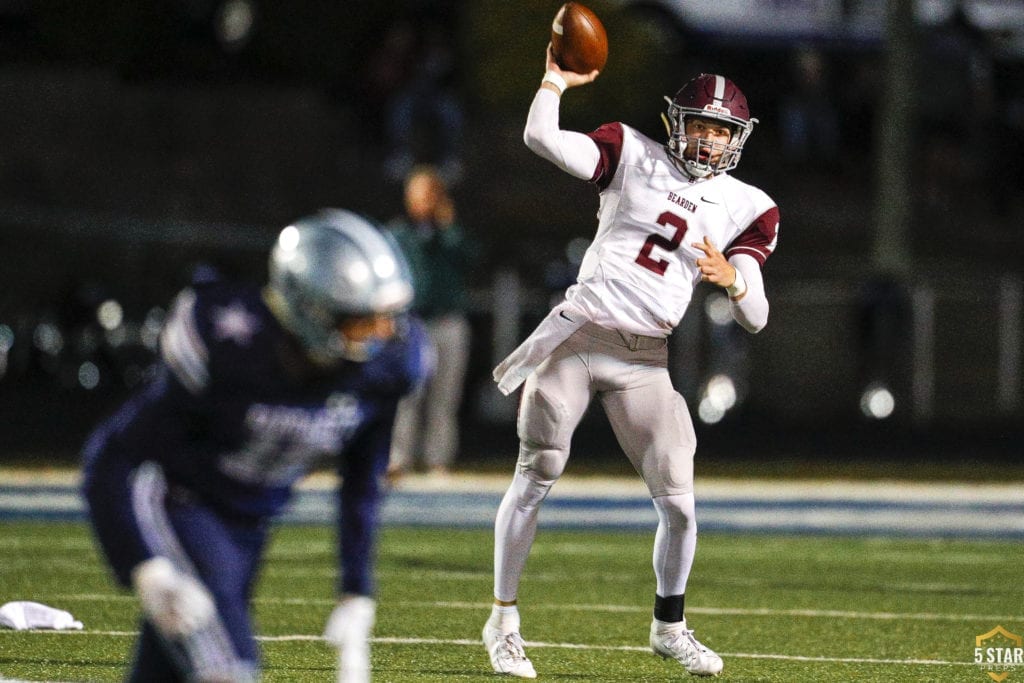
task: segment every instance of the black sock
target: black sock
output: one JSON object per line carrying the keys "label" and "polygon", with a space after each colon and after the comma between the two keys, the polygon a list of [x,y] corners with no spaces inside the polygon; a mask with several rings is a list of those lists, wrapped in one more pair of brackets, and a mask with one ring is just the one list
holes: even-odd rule
{"label": "black sock", "polygon": [[656,594],[655,598],[654,613],[653,615],[655,619],[665,622],[679,622],[683,620],[684,616],[684,606],[685,594],[663,597]]}

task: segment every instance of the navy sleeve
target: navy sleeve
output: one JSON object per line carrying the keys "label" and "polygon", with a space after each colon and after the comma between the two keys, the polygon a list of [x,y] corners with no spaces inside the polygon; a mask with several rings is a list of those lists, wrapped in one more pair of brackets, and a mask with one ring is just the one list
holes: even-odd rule
{"label": "navy sleeve", "polygon": [[409,330],[406,336],[407,340],[407,348],[405,358],[405,363],[408,387],[405,393],[407,393],[425,382],[434,374],[437,362],[435,355],[443,350],[435,350],[422,323],[418,319],[412,318],[409,324]]}
{"label": "navy sleeve", "polygon": [[166,449],[173,449],[183,436],[174,410],[175,394],[184,391],[162,367],[158,377],[141,392],[128,401],[112,417],[95,429],[88,439],[82,451],[83,469],[82,491],[94,533],[118,580],[124,586],[129,585],[131,569],[138,563],[153,556],[145,543],[134,512],[131,485],[131,475],[141,462]]}
{"label": "navy sleeve", "polygon": [[380,405],[377,418],[366,426],[365,431],[340,455],[339,472],[341,480],[338,522],[340,565],[339,589],[340,593],[371,596],[375,593],[374,570],[377,531],[379,523],[379,508],[383,494],[381,484],[387,466],[391,444],[391,438],[397,406],[397,399]]}
{"label": "navy sleeve", "polygon": [[424,382],[433,374],[436,363],[434,349],[421,322],[410,315],[402,321],[402,330],[399,336],[388,343],[383,351],[366,365],[363,371],[366,392],[376,395],[401,396],[409,393]]}

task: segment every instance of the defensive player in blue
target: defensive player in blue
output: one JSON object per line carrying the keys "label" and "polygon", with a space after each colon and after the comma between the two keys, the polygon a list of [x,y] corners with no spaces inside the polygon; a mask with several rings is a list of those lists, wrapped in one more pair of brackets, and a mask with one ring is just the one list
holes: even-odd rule
{"label": "defensive player in blue", "polygon": [[248,607],[271,519],[284,508],[298,479],[332,456],[341,478],[338,523],[340,558],[339,602],[326,623],[325,638],[339,649],[339,681],[349,683],[370,680],[369,639],[375,616],[373,562],[382,476],[386,470],[397,401],[426,377],[427,346],[420,326],[403,314],[414,295],[408,268],[400,250],[370,222],[348,211],[327,210],[283,228],[269,258],[269,283],[264,287],[216,280],[193,284],[178,296],[162,332],[160,361],[155,378],[93,432],[84,449],[84,493],[96,537],[119,583],[135,590],[145,617],[128,680],[149,683],[168,681],[255,681],[261,668]]}

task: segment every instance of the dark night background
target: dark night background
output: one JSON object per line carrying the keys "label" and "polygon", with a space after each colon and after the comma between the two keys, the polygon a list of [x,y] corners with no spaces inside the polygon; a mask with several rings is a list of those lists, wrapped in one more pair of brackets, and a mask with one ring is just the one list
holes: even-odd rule
{"label": "dark night background", "polygon": [[[255,280],[263,276],[265,251],[281,226],[322,206],[344,206],[384,221],[401,210],[401,185],[389,164],[395,151],[386,124],[391,97],[409,86],[449,95],[465,121],[454,149],[441,149],[438,122],[423,114],[412,123],[413,153],[418,160],[458,159],[454,192],[461,220],[483,247],[474,280],[473,354],[464,407],[462,465],[475,466],[515,453],[514,399],[501,399],[489,383],[490,369],[508,345],[506,311],[514,310],[513,332],[524,337],[572,271],[566,246],[594,232],[597,192],[531,155],[520,139],[526,111],[542,74],[550,21],[560,3],[536,0],[348,1],[97,0],[92,2],[0,0],[0,462],[71,461],[89,427],[145,376],[162,310],[199,263]],[[766,25],[709,24],[671,12],[683,3],[592,0],[610,33],[610,62],[596,83],[565,95],[562,126],[584,131],[620,119],[661,140],[664,99],[700,70],[725,73],[743,89],[759,122],[735,175],[764,189],[779,203],[782,217],[779,248],[764,270],[773,310],[768,328],[755,338],[714,322],[714,300],[702,289],[673,340],[675,378],[695,414],[704,462],[828,468],[861,461],[884,472],[907,463],[1020,473],[1023,458],[1024,230],[1024,2],[937,4],[950,10],[915,18],[895,56],[884,10],[868,13],[876,28],[863,29],[861,11],[880,3],[780,0],[771,4],[780,17],[804,7],[833,11],[832,21]],[[578,432],[574,462],[623,461],[597,408]],[[891,233],[879,229],[894,175],[906,218],[897,228],[906,248],[886,260]],[[738,401],[721,416],[697,420],[714,375],[729,376]],[[888,118],[893,59],[912,67],[907,118]],[[891,416],[871,418],[860,406],[869,387],[886,387],[894,401]],[[508,309],[508,282],[519,282],[519,309]],[[905,147],[886,145],[894,126]],[[417,86],[425,64],[435,70]]]}

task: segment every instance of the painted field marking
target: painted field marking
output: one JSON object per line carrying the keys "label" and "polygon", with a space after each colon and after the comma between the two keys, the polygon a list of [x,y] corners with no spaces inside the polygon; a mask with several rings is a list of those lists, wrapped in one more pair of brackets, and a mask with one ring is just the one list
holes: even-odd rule
{"label": "painted field marking", "polygon": [[[977,666],[972,662],[920,659],[833,657],[790,655],[774,653],[740,653],[720,652],[721,656],[727,658],[760,659],[822,663],[847,663],[870,664],[948,666]],[[398,645],[421,645],[482,647],[481,641],[474,639],[451,639],[377,636],[370,639],[371,643]],[[609,651],[650,653],[650,647],[628,645],[595,645],[572,643],[552,643],[540,641],[524,641],[526,647],[591,651]],[[29,631],[37,634],[48,633],[72,636],[137,637],[138,631],[84,631]],[[303,634],[288,634],[273,636],[257,636],[257,640],[263,642],[313,642],[324,641],[323,636]],[[15,631],[0,631],[0,635],[10,632]]]}
{"label": "painted field marking", "polygon": [[[792,533],[973,538],[1024,538],[1024,497],[1017,486],[1002,484],[921,483],[917,482],[773,481],[768,489],[761,480],[699,480],[698,512],[706,531],[758,533],[783,532]],[[412,526],[477,528],[490,527],[508,478],[459,475],[441,486],[426,479],[412,479],[388,495],[380,511],[384,526]],[[638,478],[571,479],[560,483],[547,502],[540,524],[547,528],[626,529],[651,528],[658,519]],[[80,520],[85,514],[74,473],[50,477],[0,469],[0,519]],[[287,523],[321,524],[334,518],[334,479],[314,475],[299,483],[297,494],[281,520]]]}
{"label": "painted field marking", "polygon": [[[721,607],[687,607],[688,613],[727,616],[775,616],[811,618],[879,620],[888,621],[906,620],[911,621],[950,621],[1015,622],[1024,621],[1024,615],[996,615],[886,612],[869,612],[846,610],[781,609],[763,608]],[[626,613],[650,613],[650,606],[583,604],[573,604],[567,605],[546,603],[531,606],[530,611],[560,611]],[[387,608],[437,608],[488,611],[491,603],[456,601],[387,601]],[[50,601],[109,602],[135,601],[135,597],[127,594],[89,594],[58,594],[50,597]],[[332,598],[291,598],[257,597],[252,602],[265,605],[332,606],[336,601]]]}

